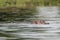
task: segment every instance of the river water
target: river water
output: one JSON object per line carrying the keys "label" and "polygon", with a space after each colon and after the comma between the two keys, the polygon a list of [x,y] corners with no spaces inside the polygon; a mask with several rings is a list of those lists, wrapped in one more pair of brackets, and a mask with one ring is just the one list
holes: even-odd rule
{"label": "river water", "polygon": [[27,23],[9,23],[5,24],[7,23],[1,24],[0,25],[0,33],[7,35],[10,35],[12,37],[5,37],[5,39],[4,38],[4,37],[0,39],[4,40],[6,39],[13,40],[60,40],[60,18],[59,11],[59,7],[37,7],[37,8],[39,15],[37,16],[43,16],[43,18],[39,18],[39,19],[44,20],[50,24],[43,24],[39,25]]}

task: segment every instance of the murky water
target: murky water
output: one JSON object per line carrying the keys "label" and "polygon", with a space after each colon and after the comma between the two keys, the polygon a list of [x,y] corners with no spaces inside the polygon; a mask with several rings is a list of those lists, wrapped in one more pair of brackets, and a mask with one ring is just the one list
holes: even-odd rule
{"label": "murky water", "polygon": [[[0,33],[6,34],[7,35],[11,35],[13,37],[7,38],[13,40],[14,39],[15,40],[19,40],[17,39],[22,40],[60,40],[60,22],[59,9],[58,7],[40,7],[38,8],[37,8],[41,16],[44,16],[44,18],[39,18],[44,20],[46,20],[44,21],[51,23],[49,24],[44,24],[38,25],[25,23],[12,23],[4,24],[0,24]],[[45,14],[44,15],[44,13],[45,13]]]}

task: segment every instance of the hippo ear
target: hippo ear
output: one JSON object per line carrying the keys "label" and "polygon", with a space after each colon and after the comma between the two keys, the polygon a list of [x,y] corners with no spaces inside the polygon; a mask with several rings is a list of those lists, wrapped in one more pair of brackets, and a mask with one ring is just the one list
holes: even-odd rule
{"label": "hippo ear", "polygon": [[33,21],[33,24],[37,24],[37,22],[35,21]]}
{"label": "hippo ear", "polygon": [[38,21],[42,24],[45,24],[45,21],[43,20]]}
{"label": "hippo ear", "polygon": [[33,24],[41,24],[40,21],[41,20],[37,20],[33,21]]}
{"label": "hippo ear", "polygon": [[39,24],[38,21],[35,21],[35,24]]}

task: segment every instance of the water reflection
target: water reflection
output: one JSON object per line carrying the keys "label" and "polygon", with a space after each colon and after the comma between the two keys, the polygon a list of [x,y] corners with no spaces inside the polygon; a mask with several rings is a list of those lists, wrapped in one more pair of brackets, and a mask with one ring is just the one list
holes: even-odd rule
{"label": "water reflection", "polygon": [[[57,21],[59,19],[60,20],[60,18],[57,19],[53,17],[59,17],[59,14],[58,14],[58,8],[57,7],[51,7],[50,9],[49,7],[40,8],[39,11],[42,11],[40,13],[43,13],[41,15],[45,17],[45,19],[43,18],[43,20],[46,20],[46,22],[49,22],[50,24],[46,24],[46,25],[45,24],[41,24],[41,25],[35,25],[35,24],[27,24],[27,23],[24,24],[24,23],[21,24],[21,23],[8,23],[8,24],[0,24],[0,33],[5,34],[5,35],[10,35],[10,37],[8,39],[10,39],[11,40],[14,39],[14,40],[18,40],[19,39],[19,40],[60,40],[60,23],[58,23],[58,21]],[[47,17],[51,17],[51,18],[47,18]],[[46,13],[45,15],[44,13]],[[52,10],[52,11],[51,10]],[[50,12],[49,12],[50,11]],[[42,19],[42,18],[41,18]],[[52,20],[52,21],[51,21]],[[11,36],[12,35],[12,36]]]}

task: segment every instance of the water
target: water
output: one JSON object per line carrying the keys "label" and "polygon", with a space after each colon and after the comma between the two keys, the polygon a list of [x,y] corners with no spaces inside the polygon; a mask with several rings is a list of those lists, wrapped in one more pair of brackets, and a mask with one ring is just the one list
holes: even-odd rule
{"label": "water", "polygon": [[[19,40],[17,39],[22,40],[60,40],[60,20],[59,16],[60,18],[59,14],[59,10],[58,9],[60,8],[56,7],[37,7],[38,10],[40,15],[45,17],[43,18],[38,18],[41,19],[46,20],[44,21],[51,23],[49,24],[44,24],[38,25],[25,23],[10,23],[4,24],[0,24],[0,33],[7,35],[10,35],[12,37],[6,37],[6,39],[15,40]],[[44,13],[45,13],[45,14],[44,15]]]}

